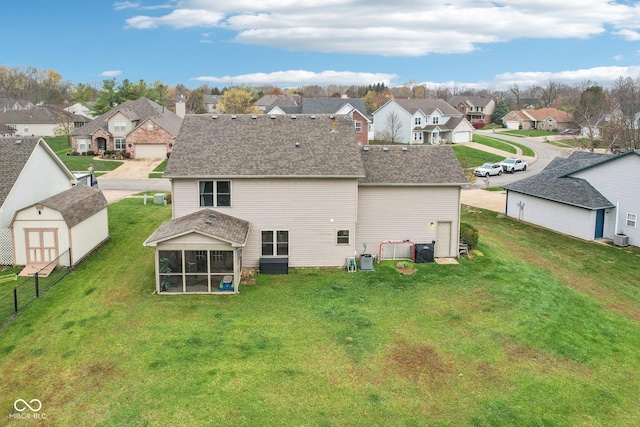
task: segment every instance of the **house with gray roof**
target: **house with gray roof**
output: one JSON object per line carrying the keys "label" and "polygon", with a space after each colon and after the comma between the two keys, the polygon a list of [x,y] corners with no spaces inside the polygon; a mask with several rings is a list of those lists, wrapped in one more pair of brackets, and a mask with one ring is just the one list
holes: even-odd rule
{"label": "house with gray roof", "polygon": [[143,245],[155,249],[157,293],[237,293],[243,268],[286,272],[289,267],[343,267],[349,256],[360,253],[378,254],[382,242],[436,242],[436,257],[457,257],[459,245],[460,189],[468,182],[450,146],[364,146],[358,143],[350,115],[303,115],[186,115],[164,174],[172,183],[172,220],[162,225]]}
{"label": "house with gray roof", "polygon": [[5,111],[0,111],[0,124],[4,125],[14,131],[15,136],[54,137],[59,129],[65,128],[71,131],[82,126],[91,120],[79,114],[74,114],[54,106],[49,106],[43,105],[25,109],[16,109]]}
{"label": "house with gray roof", "polygon": [[507,191],[506,210],[507,216],[531,223],[585,240],[606,239],[616,240],[618,235],[628,236],[624,240],[635,246],[640,246],[640,225],[637,220],[640,213],[640,151],[630,151],[616,156],[576,151],[566,158],[556,158],[538,174],[504,186]]}
{"label": "house with gray roof", "polygon": [[16,212],[41,200],[71,188],[77,182],[74,176],[42,138],[32,137],[12,137],[0,139],[0,168],[2,175],[0,182],[0,265],[10,265],[14,264],[13,241],[11,223]]}
{"label": "house with gray roof", "polygon": [[447,102],[441,99],[390,99],[373,113],[374,139],[409,144],[433,144],[470,142],[472,138],[474,129],[470,122],[466,119],[463,113],[457,110]]}
{"label": "house with gray roof", "polygon": [[128,157],[140,159],[165,159],[171,153],[182,119],[177,114],[144,97],[124,102],[104,113],[72,133],[72,148],[79,153],[114,151],[122,152]]}
{"label": "house with gray roof", "polygon": [[465,115],[466,119],[471,123],[480,122],[487,124],[493,122],[493,115],[495,111],[496,103],[495,99],[491,97],[471,96],[454,96],[449,99],[448,103]]}

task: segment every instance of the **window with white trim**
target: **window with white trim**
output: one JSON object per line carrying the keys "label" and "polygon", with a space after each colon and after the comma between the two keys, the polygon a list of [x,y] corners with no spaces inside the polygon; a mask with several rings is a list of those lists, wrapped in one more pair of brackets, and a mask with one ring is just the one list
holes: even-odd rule
{"label": "window with white trim", "polygon": [[354,124],[356,133],[361,133],[362,131],[362,122],[360,121],[355,121]]}
{"label": "window with white trim", "polygon": [[209,206],[214,207],[231,206],[231,181],[199,181],[199,206],[204,207]]}
{"label": "window with white trim", "polygon": [[126,122],[124,121],[115,121],[114,124],[114,131],[117,132],[125,132],[126,130]]}
{"label": "window with white trim", "polygon": [[126,146],[126,139],[124,138],[115,138],[114,141],[114,149],[117,150],[124,150]]}
{"label": "window with white trim", "polygon": [[149,120],[147,123],[147,131],[153,131],[153,122]]}
{"label": "window with white trim", "polygon": [[350,242],[350,230],[346,229],[342,229],[344,230],[337,230],[336,235],[336,243],[339,245],[348,245]]}
{"label": "window with white trim", "polygon": [[637,222],[637,216],[636,214],[628,213],[627,216],[626,221],[626,225],[630,227],[634,227],[635,229]]}
{"label": "window with white trim", "polygon": [[422,139],[422,132],[415,132],[414,135],[414,141],[421,141]]}
{"label": "window with white trim", "polygon": [[262,256],[289,256],[289,230],[261,230],[261,252]]}
{"label": "window with white trim", "polygon": [[433,117],[433,124],[438,124],[439,122],[439,117]]}
{"label": "window with white trim", "polygon": [[24,127],[24,132],[27,133],[29,132],[29,127],[30,126],[26,125]]}
{"label": "window with white trim", "polygon": [[420,126],[421,124],[421,117],[418,117],[414,118],[414,125]]}

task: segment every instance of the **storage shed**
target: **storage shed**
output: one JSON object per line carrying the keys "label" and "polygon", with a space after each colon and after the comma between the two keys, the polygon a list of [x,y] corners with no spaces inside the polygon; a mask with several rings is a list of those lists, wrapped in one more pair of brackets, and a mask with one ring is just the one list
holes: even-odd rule
{"label": "storage shed", "polygon": [[[109,239],[107,201],[102,192],[86,185],[79,185],[17,211],[12,222],[14,249],[14,265],[25,265],[48,264],[60,257],[59,264],[66,266],[75,265],[96,248]],[[69,256],[59,257],[69,249]]]}

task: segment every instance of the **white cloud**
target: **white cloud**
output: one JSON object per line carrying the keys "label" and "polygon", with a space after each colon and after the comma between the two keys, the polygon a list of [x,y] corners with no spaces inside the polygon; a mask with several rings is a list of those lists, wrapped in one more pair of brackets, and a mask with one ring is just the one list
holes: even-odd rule
{"label": "white cloud", "polygon": [[229,76],[202,76],[191,79],[193,80],[215,84],[236,85],[271,85],[287,87],[294,87],[308,85],[327,85],[331,84],[344,85],[365,85],[383,82],[387,85],[390,85],[392,80],[398,77],[394,74],[355,72],[349,71],[335,71],[329,70],[321,72],[315,72],[303,70],[288,70],[268,73],[257,73]]}
{"label": "white cloud", "polygon": [[616,55],[612,58],[615,59],[613,60],[620,61],[624,59],[624,55]]}
{"label": "white cloud", "polygon": [[[126,20],[128,28],[145,29],[166,26],[178,29],[193,27],[218,27],[235,33],[234,42],[303,51],[362,53],[390,56],[421,56],[432,53],[466,53],[477,49],[484,44],[507,41],[517,38],[587,38],[601,35],[611,28],[613,34],[629,41],[640,40],[637,24],[640,20],[640,8],[635,3],[624,0],[541,0],[534,2],[527,0],[506,0],[499,2],[488,0],[448,0],[444,5],[440,2],[420,2],[401,0],[391,2],[384,0],[239,0],[228,2],[209,0],[185,0],[173,3],[171,13],[155,16],[145,14],[132,17]],[[118,4],[135,4],[124,2]]]}
{"label": "white cloud", "polygon": [[120,70],[110,70],[108,71],[104,71],[99,74],[99,76],[104,77],[116,77],[122,74],[122,71]]}
{"label": "white cloud", "polygon": [[115,10],[122,10],[134,8],[138,8],[141,4],[127,1],[123,1],[121,2],[114,2],[113,6]]}

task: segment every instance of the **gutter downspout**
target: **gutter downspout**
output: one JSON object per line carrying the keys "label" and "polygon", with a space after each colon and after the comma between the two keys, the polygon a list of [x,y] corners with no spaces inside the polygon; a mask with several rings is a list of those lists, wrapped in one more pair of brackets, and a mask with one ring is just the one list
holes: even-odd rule
{"label": "gutter downspout", "polygon": [[616,213],[615,224],[614,235],[616,235],[618,234],[619,222],[619,207],[620,203],[621,202],[617,201],[616,206]]}

